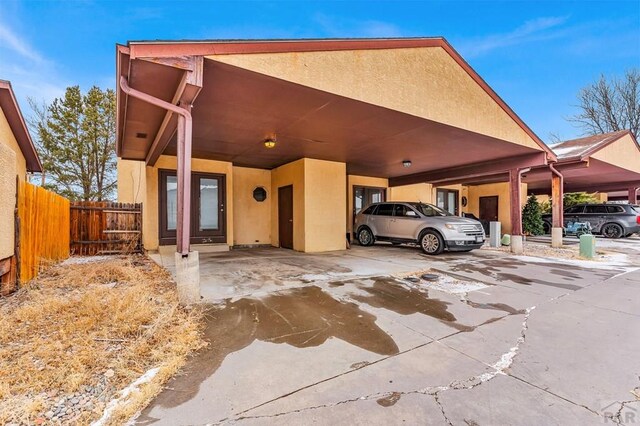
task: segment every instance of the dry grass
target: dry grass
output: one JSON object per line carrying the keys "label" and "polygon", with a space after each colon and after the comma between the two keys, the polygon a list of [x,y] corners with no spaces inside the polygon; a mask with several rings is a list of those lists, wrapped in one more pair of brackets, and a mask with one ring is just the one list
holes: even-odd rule
{"label": "dry grass", "polygon": [[[112,422],[116,424],[137,411],[159,392],[163,383],[183,365],[188,354],[202,346],[202,313],[198,310],[185,310],[178,305],[175,286],[168,273],[143,256],[121,256],[100,262],[53,266],[12,296],[0,300],[0,424],[11,422],[30,424],[43,422],[45,412],[61,397],[103,383],[105,388],[91,411],[83,411],[69,423],[86,424],[100,417],[105,405],[123,388],[153,367],[160,367],[160,371],[154,380],[131,397],[129,405],[115,414]],[[115,373],[112,377],[104,372],[111,369]]]}

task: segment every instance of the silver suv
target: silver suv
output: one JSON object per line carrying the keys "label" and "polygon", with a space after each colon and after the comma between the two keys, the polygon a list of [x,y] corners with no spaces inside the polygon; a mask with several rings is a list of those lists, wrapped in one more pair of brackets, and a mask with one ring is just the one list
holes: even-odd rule
{"label": "silver suv", "polygon": [[385,202],[373,204],[359,213],[355,219],[356,236],[360,244],[364,246],[371,246],[377,241],[388,241],[394,244],[409,243],[417,243],[426,254],[433,255],[441,254],[444,249],[451,251],[469,251],[479,248],[484,244],[485,236],[481,223],[476,220],[455,216],[450,213],[431,204],[408,202]]}

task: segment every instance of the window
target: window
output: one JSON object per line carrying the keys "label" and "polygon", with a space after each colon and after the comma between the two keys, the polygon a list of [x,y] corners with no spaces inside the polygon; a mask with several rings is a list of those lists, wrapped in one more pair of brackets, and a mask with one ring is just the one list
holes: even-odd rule
{"label": "window", "polygon": [[257,202],[261,202],[265,201],[267,197],[267,193],[264,187],[258,187],[254,189],[253,193],[253,197]]}
{"label": "window", "polygon": [[384,216],[392,216],[393,212],[393,204],[380,204],[379,206],[378,204],[378,209],[376,210],[375,215]]}
{"label": "window", "polygon": [[436,191],[436,204],[439,208],[447,211],[453,215],[458,215],[458,203],[459,193],[457,190],[439,189],[439,187]]}
{"label": "window", "polygon": [[572,214],[583,213],[584,206],[580,205],[578,206],[574,206],[567,209],[566,209],[564,213],[567,214]]}
{"label": "window", "polygon": [[377,206],[378,205],[373,205],[364,210],[365,211],[361,214],[369,215],[373,214],[374,211]]}
{"label": "window", "polygon": [[401,204],[395,204],[394,207],[394,216],[401,216],[401,217],[406,215],[407,207]]}
{"label": "window", "polygon": [[607,213],[607,207],[603,205],[590,205],[585,207],[585,213],[596,214],[603,214]]}
{"label": "window", "polygon": [[[609,213],[624,213],[624,208],[620,206],[606,206],[608,214]],[[633,210],[633,207],[632,208]]]}
{"label": "window", "polygon": [[429,217],[442,216],[453,216],[452,214],[433,205],[429,204],[419,203],[421,204],[412,204],[413,207],[425,216]]}

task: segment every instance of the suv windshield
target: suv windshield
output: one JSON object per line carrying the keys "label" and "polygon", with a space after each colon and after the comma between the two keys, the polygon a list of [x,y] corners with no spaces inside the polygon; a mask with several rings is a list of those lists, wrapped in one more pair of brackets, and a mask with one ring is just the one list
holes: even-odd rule
{"label": "suv windshield", "polygon": [[433,205],[429,204],[419,203],[411,204],[411,206],[427,217],[442,216],[454,216],[451,213]]}

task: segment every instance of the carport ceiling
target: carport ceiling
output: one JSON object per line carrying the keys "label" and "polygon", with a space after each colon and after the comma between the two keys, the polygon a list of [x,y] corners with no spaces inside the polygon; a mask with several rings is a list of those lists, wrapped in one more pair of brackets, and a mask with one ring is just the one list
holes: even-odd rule
{"label": "carport ceiling", "polygon": [[[429,120],[311,88],[205,58],[202,90],[193,105],[193,157],[231,162],[239,166],[271,169],[303,157],[342,162],[347,163],[349,173],[373,176],[396,177],[433,170],[438,170],[538,152],[530,148]],[[131,86],[146,92],[145,85],[157,85],[159,76],[157,72],[154,79],[133,79]],[[157,107],[136,105],[145,109],[156,126],[163,114]],[[145,150],[128,151],[124,143],[123,158],[144,159]],[[266,149],[262,140],[275,132],[278,142],[274,149]],[[170,155],[176,155],[175,136],[164,152]],[[402,160],[411,160],[411,168],[403,168]],[[173,86],[174,76],[167,75],[167,85]],[[153,135],[157,127],[148,130]]]}
{"label": "carport ceiling", "polygon": [[[590,192],[605,191],[614,189],[623,190],[627,189],[632,182],[640,183],[640,174],[634,172],[597,159],[592,158],[586,163],[570,163],[566,164],[560,163],[556,166],[564,176],[564,192],[573,192],[586,191]],[[535,169],[526,174],[523,180],[528,184],[528,192],[537,194],[551,194],[551,174],[548,169]]]}

